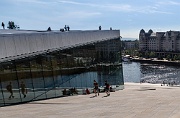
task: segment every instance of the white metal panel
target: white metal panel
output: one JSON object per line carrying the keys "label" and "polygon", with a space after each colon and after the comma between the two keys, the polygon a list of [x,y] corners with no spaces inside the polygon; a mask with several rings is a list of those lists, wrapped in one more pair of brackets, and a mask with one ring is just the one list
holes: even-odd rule
{"label": "white metal panel", "polygon": [[28,42],[31,54],[32,52],[36,52],[39,51],[37,47],[36,40],[37,37],[36,34],[31,35],[33,34],[29,34],[27,40],[28,38]]}
{"label": "white metal panel", "polygon": [[36,47],[37,45],[36,49],[39,50],[37,51],[44,50],[43,37],[43,35],[41,34],[36,34],[36,37],[39,37],[34,39],[36,39]]}
{"label": "white metal panel", "polygon": [[54,44],[55,38],[55,37],[54,33],[53,33],[49,34],[49,35],[48,39],[50,43],[50,48],[49,49],[55,48],[55,42]]}
{"label": "white metal panel", "polygon": [[51,49],[52,48],[51,45],[50,34],[46,34],[45,41],[44,39],[45,43],[44,41],[45,46],[45,50]]}
{"label": "white metal panel", "polygon": [[85,31],[83,35],[83,32],[79,32],[81,33],[76,34],[78,33],[74,34],[76,37],[76,42],[74,43],[78,44],[81,43],[86,42],[86,40],[90,39],[90,37],[86,37],[87,33]]}
{"label": "white metal panel", "polygon": [[25,39],[24,37],[26,44],[25,45],[26,47],[23,46],[22,48],[26,48],[27,52],[24,53],[30,53],[30,47],[28,38],[26,34],[24,34]]}
{"label": "white metal panel", "polygon": [[105,39],[115,38],[120,36],[120,31],[118,30],[104,30],[98,31],[100,30],[95,30],[93,31],[79,31],[59,32],[27,32],[29,31],[19,34],[21,33],[9,34],[0,34],[0,57],[13,56],[21,54],[34,52],[47,50],[50,49],[63,47],[76,45],[77,44],[81,44],[90,42],[99,41]]}
{"label": "white metal panel", "polygon": [[16,36],[7,36],[9,37],[5,37],[4,40],[6,48],[6,53],[7,57],[12,56],[16,56],[17,55],[16,50],[16,48],[14,44],[14,38],[16,38]]}
{"label": "white metal panel", "polygon": [[62,47],[64,47],[68,46],[68,39],[66,35],[68,33],[64,32],[66,33],[62,33],[61,37],[62,35]]}
{"label": "white metal panel", "polygon": [[57,43],[57,48],[63,47],[62,36],[62,34],[58,33],[57,35],[56,33]]}
{"label": "white metal panel", "polygon": [[27,49],[28,45],[29,44],[27,44],[25,35],[21,34],[23,35],[16,35],[18,36],[14,37],[14,41],[16,49],[17,55],[20,55],[28,52],[28,47]]}
{"label": "white metal panel", "polygon": [[60,43],[61,40],[61,36],[60,38],[61,35],[60,34],[58,38],[58,34],[56,33],[55,32],[54,37],[55,48],[59,48],[60,46],[61,41]]}
{"label": "white metal panel", "polygon": [[51,49],[52,48],[51,45],[50,34],[46,34],[46,38],[44,39],[46,39],[44,43],[45,43],[46,47],[45,46],[46,51],[47,49]]}
{"label": "white metal panel", "polygon": [[74,41],[75,43],[74,39],[75,41],[76,37],[74,34],[76,33],[69,33],[71,34],[67,36],[69,37],[67,37],[69,41],[69,45],[71,45],[75,44]]}
{"label": "white metal panel", "polygon": [[4,40],[7,40],[5,39],[9,36],[1,36],[0,39],[0,58],[2,58],[7,57],[6,48]]}

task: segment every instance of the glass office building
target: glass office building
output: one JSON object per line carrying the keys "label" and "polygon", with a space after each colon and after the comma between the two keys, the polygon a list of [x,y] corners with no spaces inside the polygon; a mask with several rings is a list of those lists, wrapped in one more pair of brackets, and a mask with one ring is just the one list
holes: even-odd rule
{"label": "glass office building", "polygon": [[123,89],[124,82],[123,77],[121,59],[120,42],[120,38],[111,39],[91,42],[89,43],[54,49],[26,54],[5,58],[0,62],[0,107],[4,106],[23,103],[28,102],[58,97],[67,96],[75,94],[84,94],[87,87],[92,93],[93,87],[93,80],[96,80],[99,84],[103,91],[104,81],[107,80],[114,90]]}

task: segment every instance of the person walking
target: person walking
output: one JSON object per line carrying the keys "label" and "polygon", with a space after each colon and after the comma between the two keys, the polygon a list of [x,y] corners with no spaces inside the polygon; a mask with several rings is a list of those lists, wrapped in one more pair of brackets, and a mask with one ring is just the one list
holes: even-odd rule
{"label": "person walking", "polygon": [[110,85],[107,81],[106,79],[105,84],[105,91],[108,97],[109,95],[110,97]]}
{"label": "person walking", "polygon": [[7,91],[11,93],[10,94],[9,99],[14,98],[12,88],[12,83],[10,81],[9,83],[6,87]]}
{"label": "person walking", "polygon": [[27,92],[27,91],[26,87],[23,81],[22,80],[20,87],[21,87],[21,91],[24,96],[25,99]]}
{"label": "person walking", "polygon": [[94,91],[96,97],[98,92],[98,97],[99,95],[99,89],[98,84],[94,79]]}

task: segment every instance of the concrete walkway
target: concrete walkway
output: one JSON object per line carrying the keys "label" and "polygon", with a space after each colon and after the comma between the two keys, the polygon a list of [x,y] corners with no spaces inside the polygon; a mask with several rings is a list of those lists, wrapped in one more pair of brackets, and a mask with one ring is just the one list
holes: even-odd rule
{"label": "concrete walkway", "polygon": [[150,84],[142,83],[144,84],[134,83],[125,83],[125,89],[110,93],[112,94],[108,97],[104,97],[106,93],[100,93],[100,96],[93,98],[94,94],[86,95],[82,95],[66,97],[47,100],[33,102],[19,105],[3,107],[0,108],[0,116],[3,118],[180,118],[180,87],[172,87]]}

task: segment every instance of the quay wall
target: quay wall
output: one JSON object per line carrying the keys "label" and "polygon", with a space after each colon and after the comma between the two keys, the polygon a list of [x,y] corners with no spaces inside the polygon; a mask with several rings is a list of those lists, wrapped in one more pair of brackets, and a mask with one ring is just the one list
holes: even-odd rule
{"label": "quay wall", "polygon": [[157,64],[161,64],[173,66],[180,66],[180,62],[174,61],[170,61],[158,60],[144,59],[134,59],[133,57],[132,61],[136,62],[147,63]]}
{"label": "quay wall", "polygon": [[50,49],[54,49],[64,47],[69,47],[83,44],[95,42],[105,40],[116,38],[119,38],[120,36],[120,31],[118,30],[106,30],[78,31],[70,31],[66,32],[54,31],[47,31],[43,32],[33,31],[5,30],[0,30],[0,58],[2,59],[7,57],[25,54],[27,54],[40,51],[44,51]]}

